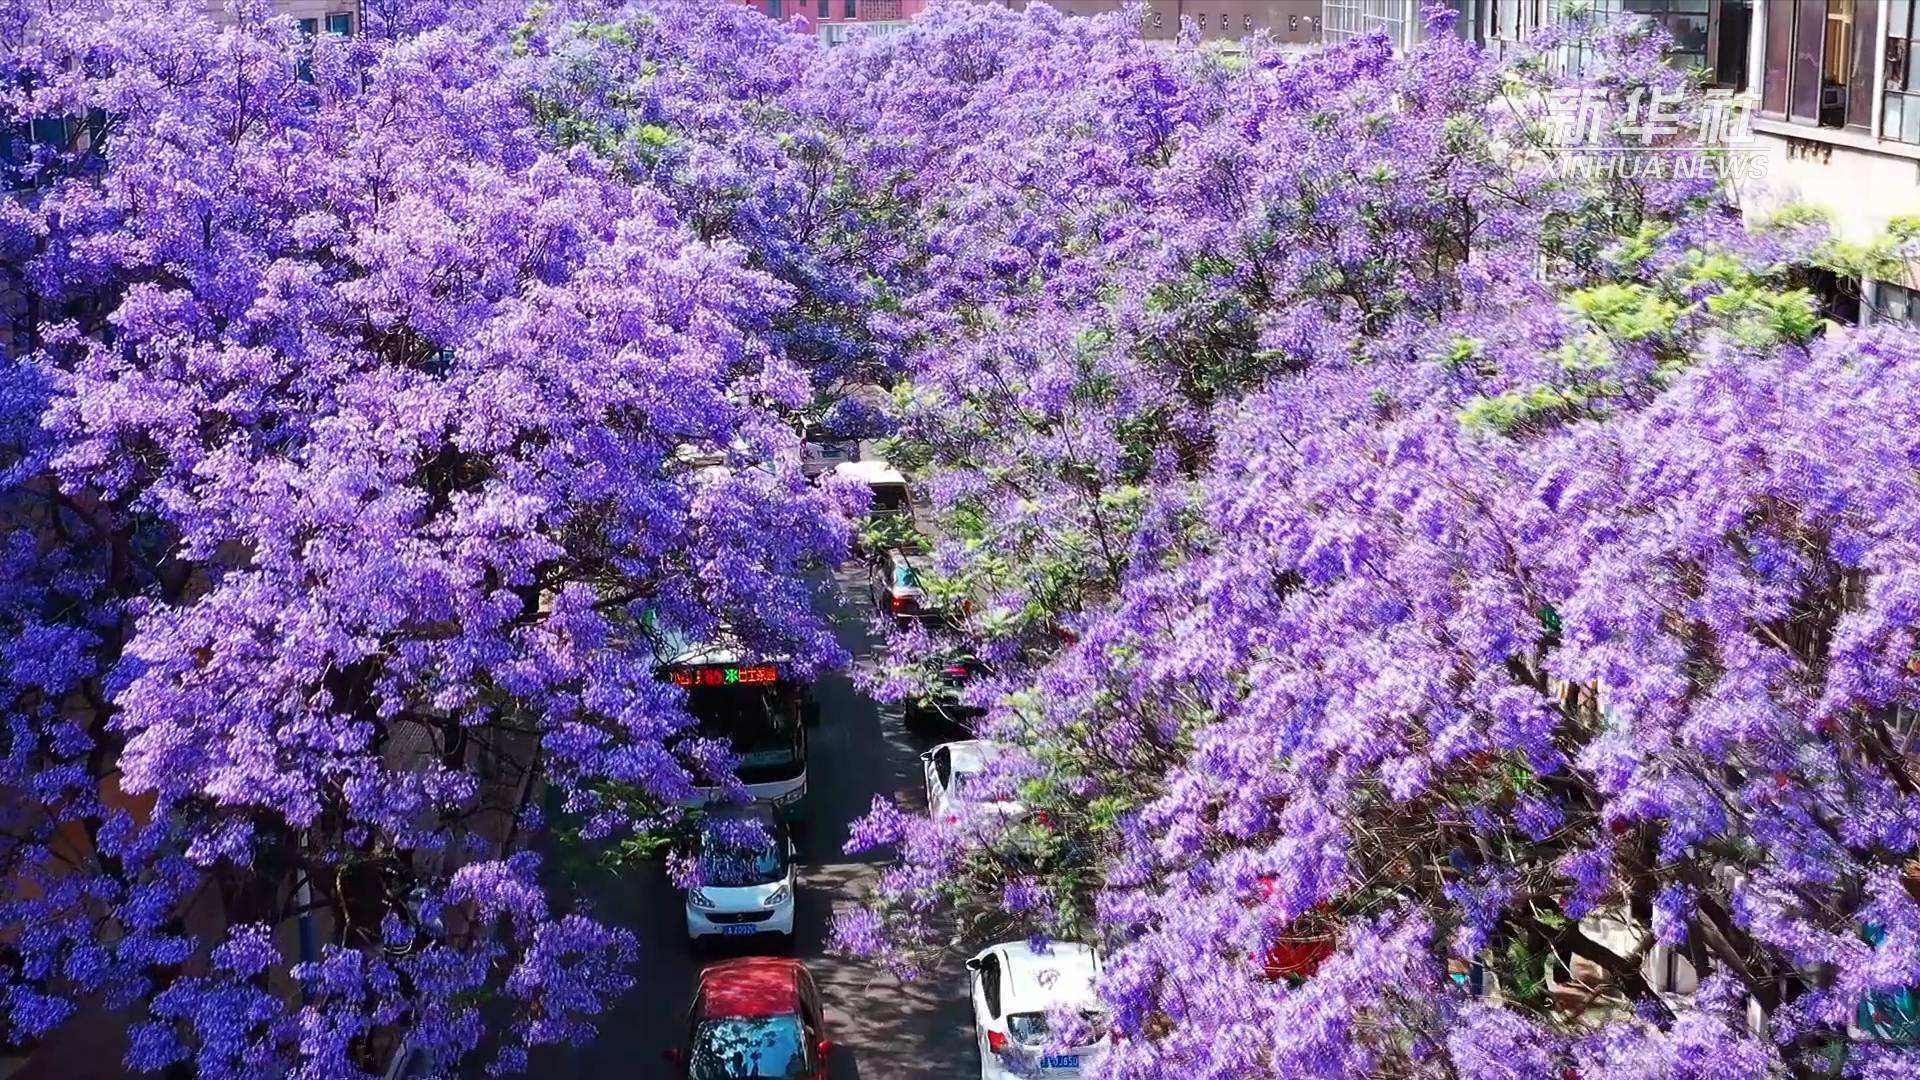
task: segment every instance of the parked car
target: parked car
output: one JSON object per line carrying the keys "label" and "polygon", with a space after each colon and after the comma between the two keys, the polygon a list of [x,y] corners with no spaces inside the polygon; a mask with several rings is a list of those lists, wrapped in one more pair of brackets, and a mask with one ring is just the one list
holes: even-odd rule
{"label": "parked car", "polygon": [[781,935],[790,944],[794,927],[794,844],[785,825],[773,808],[760,804],[743,805],[714,805],[702,819],[695,833],[695,860],[702,883],[685,894],[685,915],[689,937],[697,943],[719,937],[751,937],[764,934]]}
{"label": "parked car", "polygon": [[932,606],[921,581],[920,572],[914,557],[896,549],[889,549],[878,554],[869,564],[869,587],[871,600],[879,613],[902,620],[920,617],[930,612]]}
{"label": "parked car", "polygon": [[972,816],[1020,817],[1026,811],[1018,802],[1007,800],[978,801],[968,789],[977,786],[979,777],[1002,751],[998,745],[985,740],[973,739],[938,745],[922,755],[929,813],[934,820],[950,823]]}
{"label": "parked car", "polygon": [[[1092,989],[1101,966],[1097,952],[1088,945],[1054,941],[1042,951],[1022,940],[988,947],[967,962],[982,1080],[1012,1080],[1017,1077],[1077,1078],[1105,1052],[1110,1039],[1108,1022]],[[1060,1008],[1078,1012],[1087,1029],[1099,1035],[1073,1048],[1049,1048],[1049,1012]]]}
{"label": "parked car", "polygon": [[703,971],[689,1017],[686,1047],[665,1053],[686,1080],[824,1080],[834,1047],[826,1033],[821,1002],[813,978],[803,962],[781,957],[748,957],[711,965]]}

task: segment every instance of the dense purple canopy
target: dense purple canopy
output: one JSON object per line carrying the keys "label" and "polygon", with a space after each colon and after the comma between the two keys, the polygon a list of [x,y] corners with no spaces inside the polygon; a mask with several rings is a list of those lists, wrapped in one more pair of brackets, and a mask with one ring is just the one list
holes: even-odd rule
{"label": "dense purple canopy", "polygon": [[[544,59],[509,45],[517,8],[393,12],[364,39],[305,41],[264,3],[242,4],[219,31],[192,4],[82,4],[14,7],[4,65],[12,116],[79,119],[18,164],[23,189],[4,208],[15,352],[5,379],[6,548],[0,611],[11,835],[3,922],[23,928],[3,968],[14,1037],[39,1037],[88,1000],[148,1003],[128,1064],[151,1070],[193,1053],[200,1074],[341,1076],[379,1063],[377,1036],[408,1032],[423,1049],[465,1054],[495,1022],[508,1066],[523,1046],[579,1037],[631,975],[633,936],[547,899],[530,855],[499,859],[544,780],[598,833],[621,827],[633,803],[603,798],[617,788],[659,806],[689,792],[693,763],[726,764],[692,743],[676,692],[655,678],[657,625],[703,634],[721,626],[804,670],[840,660],[808,574],[845,554],[843,507],[799,474],[795,417],[814,407],[813,357],[787,347],[796,290],[726,232],[701,237],[668,192],[555,135],[529,101],[554,75]],[[305,1004],[287,994],[290,917],[311,903],[327,917],[319,955],[291,970]],[[183,919],[231,927],[205,960]],[[728,454],[732,467],[701,467],[690,449]],[[483,987],[504,1006],[482,1018]]]}
{"label": "dense purple canopy", "polygon": [[[956,4],[828,52],[735,4],[370,3],[360,38],[307,40],[257,0],[217,30],[193,1],[15,3],[1,11],[0,108],[16,126],[0,222],[9,346],[0,364],[0,706],[6,725],[0,1016],[28,1044],[88,1006],[135,1009],[130,1068],[334,1078],[376,1070],[397,1040],[512,1070],[531,1046],[579,1038],[632,978],[639,942],[580,909],[522,847],[544,783],[590,839],[650,828],[695,781],[729,766],[654,674],[663,630],[731,633],[806,672],[841,663],[816,584],[847,553],[855,498],[802,478],[801,435],[881,431],[929,508],[930,590],[966,616],[896,634],[875,692],[916,694],[957,651],[985,661],[983,733],[1014,746],[981,788],[1025,803],[1025,817],[938,824],[881,804],[851,839],[901,855],[839,937],[912,969],[945,935],[1069,934],[1102,944],[1117,1041],[1102,1076],[1762,1076],[1836,1060],[1848,1075],[1904,1076],[1917,1065],[1883,1015],[1920,981],[1915,730],[1920,341],[1822,326],[1793,266],[1838,257],[1815,227],[1749,232],[1711,179],[1568,170],[1547,107],[1577,83],[1614,152],[1631,93],[1684,86],[1643,24],[1567,24],[1503,67],[1443,31],[1407,57],[1370,38],[1307,57],[1143,42],[1134,19]],[[1701,976],[1697,992],[1660,994],[1642,961],[1657,946]],[[317,955],[289,964],[303,911],[321,926]],[[1277,943],[1322,959],[1275,972]]]}

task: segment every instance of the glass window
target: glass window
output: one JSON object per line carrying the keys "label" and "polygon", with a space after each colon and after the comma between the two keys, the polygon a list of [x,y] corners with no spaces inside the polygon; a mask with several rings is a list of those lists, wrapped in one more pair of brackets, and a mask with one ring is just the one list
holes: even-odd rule
{"label": "glass window", "polygon": [[857,0],[844,0],[843,14],[846,19],[853,19],[857,18]]}
{"label": "glass window", "polygon": [[353,15],[349,13],[334,13],[326,16],[326,28],[328,33],[344,37],[353,35]]}
{"label": "glass window", "polygon": [[[1046,1014],[1038,1012],[1025,1013],[1013,1013],[1008,1016],[1008,1029],[1012,1038],[1024,1046],[1033,1047],[1038,1046],[1044,1042],[1050,1030]],[[1081,1012],[1081,1019],[1091,1030],[1098,1031],[1107,1027],[1108,1020],[1105,1014],[1098,1011]]]}
{"label": "glass window", "polygon": [[1001,1007],[1000,962],[996,956],[989,956],[982,961],[979,971],[983,996],[990,1017],[999,1017]]}
{"label": "glass window", "polygon": [[703,822],[698,856],[703,883],[724,888],[766,885],[783,880],[787,871],[789,850],[785,835],[776,822],[766,822],[750,818],[718,816]]}
{"label": "glass window", "polygon": [[797,1080],[811,1072],[811,1049],[805,1028],[797,1015],[712,1020],[701,1024],[695,1036],[689,1066],[691,1080]]}
{"label": "glass window", "polygon": [[1709,0],[1624,0],[1623,11],[1643,16],[1662,26],[1672,37],[1669,56],[1675,65],[1690,68],[1703,68],[1707,66],[1709,27]]}
{"label": "glass window", "polygon": [[1348,40],[1377,33],[1383,34],[1397,47],[1403,48],[1409,43],[1408,16],[1418,18],[1415,6],[1395,0],[1325,0],[1324,8],[1326,37],[1332,41]]}
{"label": "glass window", "polygon": [[1046,1037],[1049,1027],[1044,1013],[1015,1013],[1008,1016],[1008,1031],[1014,1040],[1025,1046],[1034,1046],[1040,1044]]}
{"label": "glass window", "polygon": [[1710,48],[1712,52],[1712,83],[1715,87],[1746,91],[1748,84],[1748,52],[1752,21],[1752,0],[1719,0],[1718,7],[1710,15]]}
{"label": "glass window", "polygon": [[1876,286],[1873,310],[1875,322],[1899,322],[1920,325],[1920,294],[1909,288],[1881,281]]}
{"label": "glass window", "polygon": [[698,733],[703,737],[728,740],[741,761],[736,772],[743,783],[766,783],[790,778],[804,770],[804,746],[796,707],[787,692],[773,687],[724,686],[692,688],[687,693],[687,708],[698,721]]}
{"label": "glass window", "polygon": [[781,0],[767,0],[767,17],[777,20],[782,19],[782,4]]}
{"label": "glass window", "polygon": [[1827,0],[1821,56],[1821,92],[1819,122],[1820,126],[1839,127],[1844,125],[1848,89],[1852,78],[1854,15],[1855,0]]}
{"label": "glass window", "polygon": [[1920,6],[1910,0],[1892,0],[1888,9],[1882,127],[1882,137],[1907,142],[1920,142],[1920,71],[1914,55],[1916,38],[1920,38],[1920,28],[1915,22]]}
{"label": "glass window", "polygon": [[818,0],[817,13],[818,18],[823,20],[831,18],[831,0]]}
{"label": "glass window", "polygon": [[892,484],[872,484],[872,498],[869,510],[870,514],[877,515],[902,514],[908,512],[908,494],[904,485]]}
{"label": "glass window", "polygon": [[916,569],[903,559],[893,562],[893,587],[898,588],[920,588],[920,580]]}
{"label": "glass window", "polygon": [[1780,0],[1765,6],[1767,21],[1762,111],[1810,126],[1869,129],[1872,104],[1872,56],[1878,42],[1879,0]]}

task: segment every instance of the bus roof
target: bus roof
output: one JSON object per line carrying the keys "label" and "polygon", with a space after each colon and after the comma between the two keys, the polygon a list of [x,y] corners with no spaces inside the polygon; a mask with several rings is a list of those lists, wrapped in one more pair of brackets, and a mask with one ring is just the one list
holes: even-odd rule
{"label": "bus roof", "polygon": [[903,475],[887,462],[876,459],[867,459],[840,463],[834,467],[835,475],[873,485],[905,485],[907,481]]}

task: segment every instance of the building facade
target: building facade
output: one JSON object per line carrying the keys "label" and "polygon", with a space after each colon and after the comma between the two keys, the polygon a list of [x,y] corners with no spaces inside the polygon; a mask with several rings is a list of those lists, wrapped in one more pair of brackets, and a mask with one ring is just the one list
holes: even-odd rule
{"label": "building facade", "polygon": [[[1913,55],[1920,32],[1920,5],[1910,0],[1770,0],[1757,6],[1750,61],[1757,95],[1754,129],[1765,158],[1763,179],[1748,192],[1751,210],[1768,214],[1792,202],[1824,210],[1843,239],[1862,243],[1881,235],[1896,218],[1920,214],[1920,67]],[[1920,323],[1920,287],[1910,262],[1880,278],[1839,283],[1856,291],[1861,322],[1890,319]]]}
{"label": "building facade", "polygon": [[[294,18],[307,33],[315,33],[324,31],[346,36],[356,33],[360,26],[361,10],[359,0],[275,0],[274,7],[280,13]],[[217,20],[224,21],[227,17],[224,0],[206,0],[208,12]]]}
{"label": "building facade", "polygon": [[775,21],[790,22],[802,21],[826,43],[835,44],[845,41],[855,26],[886,28],[901,25],[925,8],[927,0],[741,0]]}

